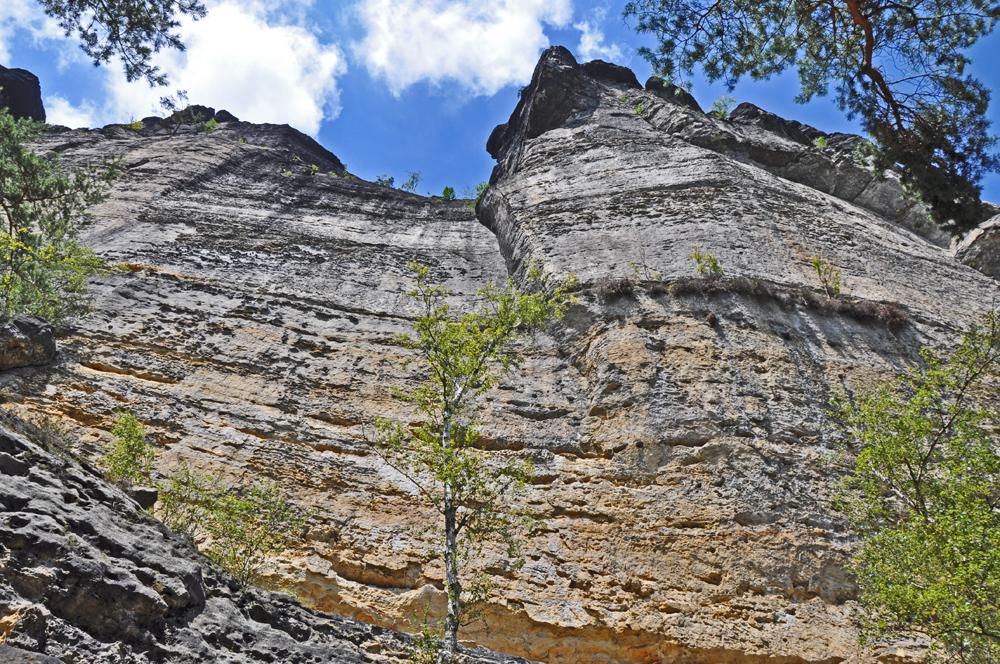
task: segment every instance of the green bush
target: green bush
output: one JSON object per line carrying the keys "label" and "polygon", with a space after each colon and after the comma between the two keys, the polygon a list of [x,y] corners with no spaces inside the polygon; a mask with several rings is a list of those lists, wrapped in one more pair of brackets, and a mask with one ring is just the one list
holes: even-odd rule
{"label": "green bush", "polygon": [[309,174],[312,176],[316,175],[319,171],[320,169],[318,165],[314,164],[310,164],[309,170]]}
{"label": "green bush", "polygon": [[813,143],[816,148],[822,150],[828,147],[828,142],[827,138],[823,136],[819,136],[814,139]]}
{"label": "green bush", "polygon": [[735,105],[735,100],[732,96],[726,95],[713,102],[712,106],[708,113],[711,116],[723,120],[728,120]]}
{"label": "green bush", "polygon": [[134,131],[141,131],[144,127],[144,123],[140,120],[135,120],[124,126],[128,129]]}
{"label": "green bush", "polygon": [[181,462],[179,466],[173,469],[158,486],[158,498],[155,510],[156,516],[172,530],[184,535],[193,542],[204,539],[206,524],[217,494],[224,489],[220,481],[214,476],[193,472],[186,462]]}
{"label": "green bush", "polygon": [[185,463],[168,476],[166,482],[160,486],[157,516],[170,528],[185,535],[198,544],[205,554],[243,585],[258,581],[259,572],[270,557],[288,548],[305,524],[306,516],[287,499],[274,482],[264,482],[245,487],[227,487],[215,476],[195,473]]}
{"label": "green bush", "polygon": [[633,110],[637,115],[641,116],[645,113],[645,108],[644,104],[640,102],[635,105]]}
{"label": "green bush", "polygon": [[967,331],[956,350],[946,357],[924,348],[921,365],[891,380],[837,398],[834,413],[856,453],[838,505],[861,540],[851,566],[859,588],[859,601],[866,610],[863,625],[865,638],[910,637],[915,633],[929,637],[933,645],[928,661],[992,664],[1000,660],[1000,459],[1000,405],[997,400],[1000,377],[1000,318],[995,311]]}
{"label": "green bush", "polygon": [[692,252],[691,257],[695,262],[697,274],[701,276],[712,277],[717,277],[722,275],[723,271],[717,258],[713,255],[701,252],[700,248],[696,246]]}
{"label": "green bush", "polygon": [[108,478],[113,481],[129,485],[134,484],[144,484],[148,485],[152,483],[152,470],[156,455],[156,449],[147,442],[145,428],[131,412],[122,412],[117,417],[112,430],[115,440],[111,448],[100,460],[100,464]]}
{"label": "green bush", "polygon": [[209,512],[206,527],[208,538],[205,553],[244,585],[256,581],[260,571],[270,557],[286,549],[305,524],[304,516],[284,495],[274,482],[266,482],[238,489],[233,489],[217,494]]}
{"label": "green bush", "polygon": [[477,203],[485,193],[489,186],[489,182],[482,182],[477,184],[474,190],[471,190],[466,186],[464,197],[469,200],[466,204],[469,208],[475,210]]}
{"label": "green bush", "polygon": [[376,178],[375,183],[377,185],[392,188],[395,184],[395,180],[393,176],[385,175],[381,175]]}
{"label": "green bush", "polygon": [[818,255],[811,256],[811,263],[816,273],[827,296],[831,298],[836,298],[841,294],[842,284],[841,272],[838,269]]}
{"label": "green bush", "polygon": [[201,124],[201,129],[206,132],[211,132],[215,130],[219,127],[220,123],[213,118],[211,118]]}
{"label": "green bush", "polygon": [[450,186],[445,186],[442,192],[442,198],[448,201],[452,201],[456,199],[456,193],[454,188]]}
{"label": "green bush", "polygon": [[442,648],[443,630],[440,626],[432,625],[425,616],[423,622],[408,649],[409,661],[413,664],[438,664]]}
{"label": "green bush", "polygon": [[409,172],[407,180],[400,186],[401,190],[414,193],[421,179],[421,172]]}

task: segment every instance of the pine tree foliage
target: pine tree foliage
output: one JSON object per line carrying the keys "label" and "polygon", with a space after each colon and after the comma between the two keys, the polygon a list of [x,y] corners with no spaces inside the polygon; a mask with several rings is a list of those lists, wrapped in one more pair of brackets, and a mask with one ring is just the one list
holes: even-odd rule
{"label": "pine tree foliage", "polygon": [[89,249],[79,242],[79,231],[87,219],[86,210],[103,199],[109,184],[118,174],[117,166],[112,163],[100,168],[87,168],[68,173],[60,169],[57,164],[35,153],[28,145],[40,135],[43,126],[26,119],[15,119],[6,110],[0,109],[0,320],[8,320],[20,314],[38,315],[55,323],[61,323],[88,310],[87,278],[103,269],[103,262]]}
{"label": "pine tree foliage", "polygon": [[150,85],[167,85],[167,77],[152,61],[154,55],[164,48],[185,49],[176,31],[180,24],[180,17],[186,15],[196,19],[204,17],[206,10],[201,0],[39,0],[46,14],[54,18],[67,36],[76,35],[84,52],[97,65],[105,64],[114,59],[120,60],[128,81],[146,79]]}
{"label": "pine tree foliage", "polygon": [[993,29],[1000,15],[1000,4],[985,0],[631,0],[624,10],[639,32],[654,35],[656,46],[641,51],[665,79],[676,79],[700,67],[711,81],[721,80],[732,90],[741,78],[766,79],[790,68],[797,70],[801,88],[797,100],[804,103],[833,89],[836,102],[851,117],[857,116],[879,147],[877,168],[898,168],[904,181],[923,199],[940,225],[955,232],[972,227],[984,218],[979,182],[984,174],[999,167],[986,113],[990,95],[987,87],[967,73],[968,49]]}

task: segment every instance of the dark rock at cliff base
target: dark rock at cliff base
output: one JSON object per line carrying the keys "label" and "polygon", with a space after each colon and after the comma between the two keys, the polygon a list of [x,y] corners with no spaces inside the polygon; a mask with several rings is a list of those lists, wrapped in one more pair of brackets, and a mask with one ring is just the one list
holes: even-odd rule
{"label": "dark rock at cliff base", "polygon": [[54,361],[56,350],[53,328],[46,321],[35,317],[21,317],[0,326],[0,370],[4,370],[32,366],[42,366]]}
{"label": "dark rock at cliff base", "polygon": [[0,66],[0,108],[6,107],[14,117],[31,119],[40,122],[45,122],[46,116],[42,100],[39,79],[32,73],[24,69],[8,68]]}
{"label": "dark rock at cliff base", "polygon": [[60,660],[39,653],[31,652],[8,646],[0,645],[0,662],[7,664],[63,664]]}
{"label": "dark rock at cliff base", "polygon": [[703,112],[696,99],[686,90],[657,76],[653,76],[648,79],[645,86],[645,90],[668,102],[679,104],[698,112]]}
{"label": "dark rock at cliff base", "polygon": [[956,248],[955,255],[957,259],[987,275],[1000,279],[1000,215],[997,215],[969,232]]}

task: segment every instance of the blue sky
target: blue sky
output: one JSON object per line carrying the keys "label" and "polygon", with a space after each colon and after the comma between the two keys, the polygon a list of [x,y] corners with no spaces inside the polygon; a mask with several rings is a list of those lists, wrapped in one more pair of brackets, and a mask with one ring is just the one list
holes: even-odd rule
{"label": "blue sky", "polygon": [[[543,48],[557,43],[569,48],[582,60],[601,57],[633,68],[642,82],[651,72],[635,51],[649,38],[636,35],[621,18],[622,0],[208,0],[209,16],[181,27],[187,53],[163,53],[157,61],[171,77],[171,89],[187,89],[191,102],[226,108],[245,120],[288,123],[312,135],[342,159],[351,171],[370,180],[383,173],[402,181],[411,170],[422,173],[419,193],[436,193],[449,184],[461,192],[488,178],[493,162],[484,149],[491,128],[507,119]],[[140,83],[126,84],[119,66],[94,68],[40,11],[35,0],[2,0],[0,8],[0,64],[29,69],[40,77],[50,121],[76,126],[100,126],[157,113],[157,99],[164,93]],[[792,102],[797,86],[793,73],[764,82],[744,81],[733,94],[738,101],[750,101],[783,116],[807,122],[827,131],[857,131],[826,98],[802,106]],[[972,51],[973,70],[994,92],[1000,89],[1000,35],[992,34]],[[692,91],[705,108],[726,91],[695,76]],[[985,198],[1000,202],[1000,174],[985,179]],[[1000,130],[1000,107],[993,103],[989,114]]]}

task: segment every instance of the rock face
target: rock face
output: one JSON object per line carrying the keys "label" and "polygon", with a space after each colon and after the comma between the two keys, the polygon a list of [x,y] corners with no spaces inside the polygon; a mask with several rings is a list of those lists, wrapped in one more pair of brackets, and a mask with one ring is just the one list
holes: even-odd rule
{"label": "rock face", "polygon": [[958,260],[994,278],[1000,278],[1000,215],[997,215],[970,232],[956,247],[955,256]]}
{"label": "rock face", "polygon": [[46,321],[32,317],[21,317],[0,326],[0,371],[33,366],[43,366],[52,362],[57,354],[53,329]]}
{"label": "rock face", "polygon": [[[673,90],[640,87],[629,70],[602,62],[579,65],[558,47],[545,53],[509,122],[493,131],[488,145],[498,164],[475,217],[463,203],[428,199],[356,180],[335,156],[288,127],[227,122],[211,133],[150,123],[138,133],[122,127],[46,134],[41,145],[71,163],[120,155],[127,170],[85,237],[103,255],[128,267],[95,284],[95,313],[64,338],[55,369],[0,378],[23,416],[54,418],[80,436],[79,453],[91,458],[101,450],[117,409],[129,408],[150,427],[164,469],[181,460],[240,481],[270,476],[313,512],[307,544],[275,561],[273,575],[321,609],[400,629],[444,607],[434,513],[370,449],[368,424],[377,416],[410,418],[388,389],[421,377],[393,336],[411,326],[409,260],[424,261],[460,307],[470,304],[478,287],[536,261],[556,276],[575,272],[582,282],[578,301],[561,325],[524,348],[527,360],[485,403],[483,444],[505,455],[532,456],[538,473],[527,500],[539,523],[526,543],[526,566],[509,570],[492,551],[474,563],[496,583],[497,597],[465,637],[496,650],[548,662],[741,663],[865,662],[902,652],[899,643],[870,653],[857,646],[855,589],[844,567],[853,542],[829,507],[835,481],[833,434],[824,412],[830,392],[912,365],[922,344],[946,345],[998,295],[997,282],[955,260],[893,180],[877,180],[854,156],[855,137],[829,136],[822,150],[809,141],[813,130],[745,107],[728,122],[707,117]],[[816,254],[842,272],[845,295],[828,299],[809,261]],[[695,245],[719,258],[726,276],[698,279],[690,255]]]}
{"label": "rock face", "polygon": [[[0,654],[4,662],[45,662],[76,661],[96,664],[222,662],[355,663],[408,661],[408,641],[397,632],[307,610],[286,596],[251,589],[243,590],[213,568],[187,543],[149,516],[123,492],[107,484],[91,469],[68,458],[54,437],[9,415],[0,415],[0,553],[0,615],[10,623]],[[499,664],[516,660],[483,652],[467,654],[466,661]]]}
{"label": "rock face", "polygon": [[45,122],[46,116],[41,96],[40,84],[38,78],[28,70],[13,68],[7,68],[0,65],[0,108],[7,108],[15,118],[28,118],[41,122]]}

